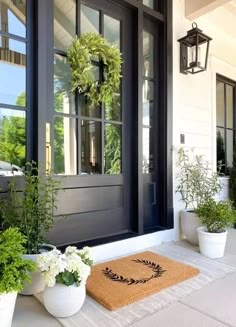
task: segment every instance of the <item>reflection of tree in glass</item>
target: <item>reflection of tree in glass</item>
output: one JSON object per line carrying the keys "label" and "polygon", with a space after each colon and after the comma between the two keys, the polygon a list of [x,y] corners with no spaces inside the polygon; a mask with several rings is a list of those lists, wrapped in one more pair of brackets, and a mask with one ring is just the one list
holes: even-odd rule
{"label": "reflection of tree in glass", "polygon": [[[65,172],[64,161],[64,131],[63,118],[61,117],[55,117],[54,124],[54,171],[56,174],[63,173]],[[54,106],[57,112],[58,111],[63,111],[63,94],[58,92],[54,93]]]}
{"label": "reflection of tree in glass", "polygon": [[[0,116],[0,160],[8,162],[16,165],[21,167],[24,166],[26,159],[26,138],[25,119],[24,117],[6,116],[2,115],[4,116]],[[24,106],[26,97],[23,91],[17,98],[16,103],[17,105]],[[11,110],[9,110],[9,114],[11,114]]]}
{"label": "reflection of tree in glass", "polygon": [[119,125],[106,124],[105,137],[105,173],[108,174],[120,174],[121,172],[121,132],[120,134],[121,129]]}
{"label": "reflection of tree in glass", "polygon": [[[225,160],[225,153],[224,140],[220,132],[221,131],[217,131],[217,170],[219,174],[224,174]],[[223,168],[223,172],[222,170]]]}
{"label": "reflection of tree in glass", "polygon": [[118,93],[114,93],[114,94],[111,105],[110,106],[106,106],[105,110],[106,114],[106,119],[109,120],[120,121],[120,94]]}

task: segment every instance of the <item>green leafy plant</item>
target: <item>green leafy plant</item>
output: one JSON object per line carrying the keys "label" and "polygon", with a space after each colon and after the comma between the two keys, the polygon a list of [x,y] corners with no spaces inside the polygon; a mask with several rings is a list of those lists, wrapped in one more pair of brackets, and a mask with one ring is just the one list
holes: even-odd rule
{"label": "green leafy plant", "polygon": [[236,208],[236,147],[234,147],[233,160],[232,168],[231,169],[229,179],[229,196],[232,202],[233,202],[234,208]]}
{"label": "green leafy plant", "polygon": [[[92,105],[98,105],[102,104],[111,105],[114,93],[119,91],[121,74],[121,62],[122,64],[121,54],[118,48],[111,44],[104,38],[101,35],[93,33],[85,33],[79,38],[75,38],[67,52],[68,61],[72,70],[72,89],[78,91],[88,97]],[[103,64],[103,77],[102,81],[96,80],[93,73],[93,69],[92,60],[97,59]]]}
{"label": "green leafy plant", "polygon": [[207,229],[208,233],[219,233],[224,231],[226,227],[228,227],[235,223],[236,219],[236,211],[233,209],[232,202],[228,201],[222,201],[218,202],[211,198],[206,201],[200,204],[196,210],[196,212],[198,215],[202,223]]}
{"label": "green leafy plant", "polygon": [[45,235],[53,225],[53,212],[56,207],[57,201],[56,197],[60,186],[60,182],[54,179],[52,175],[45,176],[41,175],[35,163],[27,163],[26,166],[24,180],[24,185],[21,189],[17,188],[17,176],[13,177],[9,183],[8,192],[3,194],[6,196],[0,200],[0,222],[3,229],[10,227],[17,227],[26,238],[26,250],[28,254],[39,254],[40,248],[45,241]]}
{"label": "green leafy plant", "polygon": [[177,183],[176,192],[181,194],[181,201],[185,202],[185,209],[191,208],[195,211],[199,204],[206,201],[211,198],[222,189],[216,173],[212,172],[209,167],[208,162],[204,161],[203,156],[197,155],[193,155],[191,160],[189,153],[180,148],[178,152],[178,159],[177,163],[179,170],[177,176]]}
{"label": "green leafy plant", "polygon": [[23,290],[24,282],[30,282],[29,272],[36,270],[36,265],[33,261],[29,260],[25,260],[22,255],[26,252],[24,246],[26,243],[26,238],[20,233],[18,229],[14,228],[9,228],[4,231],[0,232],[0,293],[15,291],[19,291]]}

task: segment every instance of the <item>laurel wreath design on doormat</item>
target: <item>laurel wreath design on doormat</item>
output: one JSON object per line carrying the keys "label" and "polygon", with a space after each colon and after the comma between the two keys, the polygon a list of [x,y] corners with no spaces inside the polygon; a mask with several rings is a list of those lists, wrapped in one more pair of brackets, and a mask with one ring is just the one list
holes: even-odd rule
{"label": "laurel wreath design on doormat", "polygon": [[148,260],[144,260],[137,259],[133,260],[131,260],[139,264],[142,264],[146,266],[151,269],[154,273],[149,277],[140,279],[136,279],[129,277],[124,277],[115,273],[108,267],[102,270],[102,271],[106,277],[110,279],[111,281],[118,282],[130,285],[144,284],[155,278],[157,278],[161,277],[164,272],[166,272],[160,265],[154,262]]}

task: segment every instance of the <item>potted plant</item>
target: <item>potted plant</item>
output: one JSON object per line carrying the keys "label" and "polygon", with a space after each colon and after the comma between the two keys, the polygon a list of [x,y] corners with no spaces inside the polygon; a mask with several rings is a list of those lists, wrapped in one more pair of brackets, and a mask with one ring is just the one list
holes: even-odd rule
{"label": "potted plant", "polygon": [[50,252],[44,253],[39,256],[37,260],[38,265],[41,271],[47,287],[45,288],[44,295],[44,303],[45,307],[49,313],[56,317],[67,317],[73,315],[80,309],[84,302],[86,293],[85,285],[91,270],[91,266],[93,262],[90,250],[87,246],[79,251],[76,247],[68,246],[63,255],[59,250],[55,249]]}
{"label": "potted plant", "polygon": [[[9,227],[17,227],[26,239],[25,248],[26,246],[26,258],[36,261],[39,254],[43,251],[54,248],[54,246],[44,245],[45,241],[45,235],[53,225],[53,211],[56,207],[56,197],[60,183],[53,179],[52,175],[43,176],[39,174],[39,171],[35,163],[27,163],[24,175],[24,186],[21,188],[17,187],[17,176],[13,177],[9,183],[9,186],[4,198],[1,198],[0,203],[0,218],[1,226],[4,230]],[[30,284],[26,284],[21,294],[30,295],[42,292],[45,286],[40,272],[38,271],[32,273],[32,281]]]}
{"label": "potted plant", "polygon": [[[229,182],[229,197],[232,202],[235,209],[236,209],[236,147],[234,147],[233,158],[232,168],[230,169]],[[234,224],[234,228],[236,228],[236,224]]]}
{"label": "potted plant", "polygon": [[193,244],[198,246],[198,239],[197,228],[200,227],[200,220],[196,213],[196,210],[201,203],[212,197],[222,189],[216,173],[212,172],[209,166],[208,162],[204,161],[203,156],[193,154],[190,158],[190,153],[181,148],[178,150],[178,156],[177,165],[179,169],[177,176],[177,183],[176,192],[181,195],[181,199],[185,204],[185,210],[181,211],[180,219],[180,223],[182,231],[187,240]]}
{"label": "potted plant", "polygon": [[35,270],[35,263],[31,261],[24,259],[22,255],[25,251],[24,246],[26,242],[26,238],[20,233],[18,229],[14,228],[10,228],[0,232],[0,307],[1,327],[9,327],[11,326],[17,294],[23,287],[25,281],[30,281],[29,272]]}
{"label": "potted plant", "polygon": [[200,252],[204,255],[210,258],[219,258],[224,255],[225,245],[226,244],[227,232],[226,228],[232,225],[236,220],[236,211],[233,209],[232,202],[228,201],[222,201],[218,202],[211,198],[204,202],[199,205],[196,211],[200,219],[203,226],[198,228],[198,233]]}

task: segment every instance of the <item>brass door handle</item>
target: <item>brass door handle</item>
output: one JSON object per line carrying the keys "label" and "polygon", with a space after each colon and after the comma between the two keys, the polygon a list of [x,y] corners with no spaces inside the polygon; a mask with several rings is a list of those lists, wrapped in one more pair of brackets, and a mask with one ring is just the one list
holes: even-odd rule
{"label": "brass door handle", "polygon": [[50,128],[50,123],[46,123],[46,173],[49,173],[51,170],[51,145]]}

